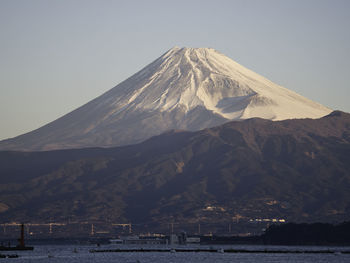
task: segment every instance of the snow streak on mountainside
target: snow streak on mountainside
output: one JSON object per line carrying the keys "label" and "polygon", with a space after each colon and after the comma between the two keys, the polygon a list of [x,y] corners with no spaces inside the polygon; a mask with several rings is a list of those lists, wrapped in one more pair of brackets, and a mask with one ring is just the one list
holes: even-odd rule
{"label": "snow streak on mountainside", "polygon": [[95,146],[104,147],[129,144],[138,142],[171,129],[198,130],[225,123],[229,120],[259,117],[274,120],[279,120],[293,118],[319,118],[331,112],[331,110],[278,85],[249,70],[213,49],[205,48],[181,48],[175,47],[137,73],[104,94],[61,118],[32,132],[7,140],[0,142],[0,149],[31,150],[43,150],[90,147]]}

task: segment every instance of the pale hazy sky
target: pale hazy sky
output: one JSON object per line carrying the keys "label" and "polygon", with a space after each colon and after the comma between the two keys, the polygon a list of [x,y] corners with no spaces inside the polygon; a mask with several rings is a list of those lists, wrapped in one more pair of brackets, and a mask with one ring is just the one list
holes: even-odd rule
{"label": "pale hazy sky", "polygon": [[80,0],[41,0],[0,0],[0,140],[11,137],[30,131],[56,119],[110,89],[151,62],[173,46],[200,47],[212,47],[252,70],[289,89],[331,108],[350,112],[350,0],[294,0],[286,1],[282,0],[200,1],[183,0],[173,1],[162,0],[116,1],[98,0],[94,1]]}

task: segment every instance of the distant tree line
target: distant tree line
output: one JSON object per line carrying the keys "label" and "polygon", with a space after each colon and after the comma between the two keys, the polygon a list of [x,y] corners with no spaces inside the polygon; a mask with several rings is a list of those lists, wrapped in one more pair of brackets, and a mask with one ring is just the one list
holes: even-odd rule
{"label": "distant tree line", "polygon": [[201,242],[209,244],[258,244],[281,245],[350,245],[350,222],[346,222],[336,225],[325,223],[314,223],[310,224],[304,223],[299,224],[295,223],[291,223],[276,225],[272,225],[266,230],[264,234],[257,236],[240,237],[238,236],[213,236],[209,237],[207,236],[201,237]]}
{"label": "distant tree line", "polygon": [[261,237],[264,244],[270,244],[293,245],[345,245],[350,244],[350,222],[346,222],[336,225],[324,223],[316,223],[308,224],[304,223],[302,224],[290,223],[279,225],[273,225],[269,227]]}

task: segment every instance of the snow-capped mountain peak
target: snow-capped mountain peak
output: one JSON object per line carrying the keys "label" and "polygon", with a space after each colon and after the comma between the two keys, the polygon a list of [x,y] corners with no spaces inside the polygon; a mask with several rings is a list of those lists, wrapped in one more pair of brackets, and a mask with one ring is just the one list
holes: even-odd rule
{"label": "snow-capped mountain peak", "polygon": [[274,83],[235,62],[219,52],[210,48],[184,48],[174,47],[153,63],[136,74],[132,78],[135,83],[124,98],[123,106],[129,105],[138,109],[150,110],[169,111],[176,109],[181,109],[186,113],[200,106],[227,119],[244,119],[254,117],[259,117],[276,120],[291,118],[301,118],[308,117],[315,118],[320,117],[330,112],[330,110]]}
{"label": "snow-capped mountain peak", "polygon": [[331,110],[278,85],[242,66],[214,49],[208,48],[184,48],[174,47],[150,64],[126,80],[97,98],[59,119],[32,132],[0,143],[0,149],[36,150],[124,145],[141,141],[170,129],[198,130],[221,124],[228,121],[258,117],[274,120],[279,120],[293,118],[319,118],[331,112]]}

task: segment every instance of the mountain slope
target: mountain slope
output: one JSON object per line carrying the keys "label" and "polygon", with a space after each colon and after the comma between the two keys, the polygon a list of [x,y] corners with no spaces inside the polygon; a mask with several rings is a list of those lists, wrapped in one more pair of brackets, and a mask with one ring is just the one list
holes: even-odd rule
{"label": "mountain slope", "polygon": [[329,109],[305,98],[270,81],[247,69],[215,50],[206,48],[179,48],[175,47],[137,73],[104,94],[70,113],[38,129],[26,134],[0,142],[0,150],[43,150],[94,147],[108,147],[136,143],[171,129],[180,129],[194,131],[222,124],[231,120],[258,117],[274,120],[294,118],[318,118],[330,113]]}
{"label": "mountain slope", "polygon": [[350,220],[350,126],[350,113],[334,112],[320,119],[301,119],[278,121],[274,122],[262,119],[251,119],[239,122],[232,122],[216,127],[196,132],[171,132],[154,137],[140,144],[122,147],[104,149],[100,148],[27,153],[21,152],[0,152],[0,221],[47,221],[53,218],[57,221],[71,220],[101,220],[138,223],[164,223],[174,220],[178,222],[230,222],[235,218],[246,220],[257,218],[283,218],[289,221],[305,222],[320,221],[328,222]]}

